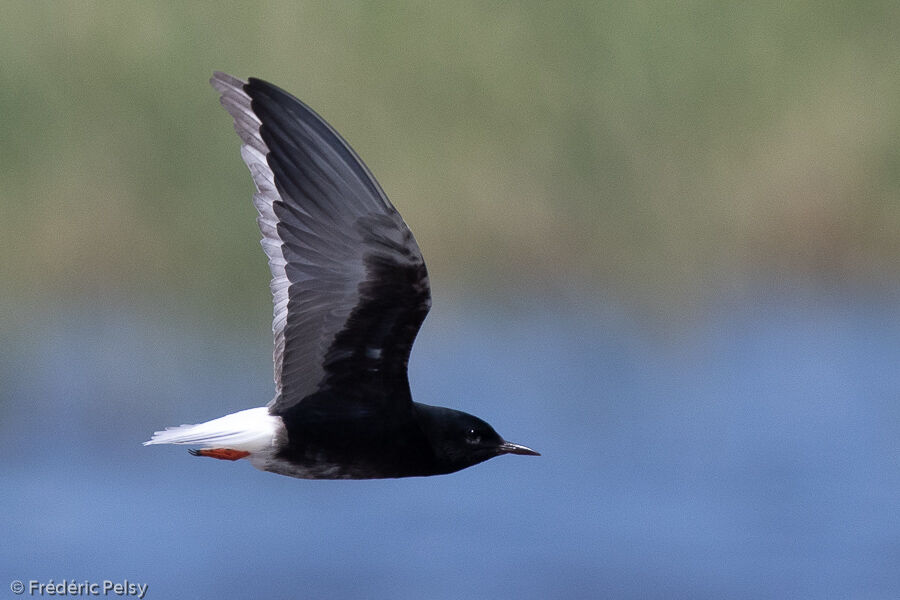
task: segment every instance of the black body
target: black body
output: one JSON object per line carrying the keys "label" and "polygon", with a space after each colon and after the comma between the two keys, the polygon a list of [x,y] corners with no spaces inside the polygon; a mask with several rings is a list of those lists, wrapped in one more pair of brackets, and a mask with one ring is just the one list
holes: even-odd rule
{"label": "black body", "polygon": [[[304,472],[305,477],[320,478],[374,478],[420,476],[451,473],[501,454],[503,441],[489,425],[471,415],[445,408],[412,403],[410,412],[404,415],[394,412],[382,414],[354,410],[345,402],[335,403],[325,399],[322,411],[318,410],[316,399],[311,398],[310,407],[284,416],[289,439],[276,456]],[[354,414],[341,413],[349,408]]]}
{"label": "black body", "polygon": [[450,473],[503,453],[538,454],[524,447],[505,442],[486,422],[462,412],[412,402],[406,369],[414,339],[432,303],[426,266],[413,235],[359,157],[326,122],[302,102],[274,85],[252,78],[245,82],[217,72],[211,82],[222,94],[221,103],[235,119],[235,128],[244,143],[242,153],[258,189],[254,197],[266,252],[273,275],[276,396],[269,406],[270,414],[280,416],[286,429],[270,470],[299,477],[352,478],[393,477]]}

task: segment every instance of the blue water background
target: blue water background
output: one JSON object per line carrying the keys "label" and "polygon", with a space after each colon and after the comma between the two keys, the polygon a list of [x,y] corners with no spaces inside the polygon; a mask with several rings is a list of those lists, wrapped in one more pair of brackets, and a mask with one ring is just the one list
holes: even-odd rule
{"label": "blue water background", "polygon": [[539,449],[543,457],[502,457],[450,476],[376,481],[304,481],[258,472],[248,464],[191,458],[183,447],[141,447],[154,428],[207,419],[268,402],[272,392],[269,335],[257,325],[215,329],[166,312],[114,305],[34,311],[5,328],[1,351],[0,494],[0,598],[11,580],[125,580],[149,584],[148,598],[392,598],[405,599],[514,598],[899,598],[900,592],[900,321],[897,303],[882,296],[766,293],[752,301],[724,302],[683,326],[661,328],[616,308],[560,309],[553,302],[511,307],[439,303],[425,325],[410,366],[416,400],[463,409],[487,419],[504,437]]}

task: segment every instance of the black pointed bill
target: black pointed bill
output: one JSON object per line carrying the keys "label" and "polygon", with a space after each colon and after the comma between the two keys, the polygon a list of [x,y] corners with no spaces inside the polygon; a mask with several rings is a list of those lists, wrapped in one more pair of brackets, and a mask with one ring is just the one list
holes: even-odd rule
{"label": "black pointed bill", "polygon": [[527,455],[540,456],[540,453],[522,445],[505,441],[497,447],[500,453],[507,453],[523,455]]}

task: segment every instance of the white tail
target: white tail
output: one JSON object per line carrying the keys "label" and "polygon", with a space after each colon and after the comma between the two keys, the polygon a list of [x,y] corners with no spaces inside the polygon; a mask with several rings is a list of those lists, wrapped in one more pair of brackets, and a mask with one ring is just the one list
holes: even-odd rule
{"label": "white tail", "polygon": [[144,445],[160,444],[187,444],[199,446],[203,448],[223,448],[246,451],[251,453],[269,450],[273,447],[276,435],[283,426],[281,418],[269,414],[267,407],[260,407],[231,414],[200,424],[178,426],[155,432],[149,441],[144,442]]}

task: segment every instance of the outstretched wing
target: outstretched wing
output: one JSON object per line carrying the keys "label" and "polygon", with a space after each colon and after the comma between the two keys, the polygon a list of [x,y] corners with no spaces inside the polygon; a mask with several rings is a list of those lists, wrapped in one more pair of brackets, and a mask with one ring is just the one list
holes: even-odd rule
{"label": "outstretched wing", "polygon": [[269,407],[272,414],[281,414],[314,395],[340,401],[381,403],[380,410],[409,406],[407,366],[411,346],[432,302],[426,268],[415,238],[361,160],[337,132],[304,103],[272,84],[252,78],[245,82],[217,71],[210,82],[221,94],[221,103],[234,119],[235,128],[243,143],[241,153],[258,190],[254,197],[262,240],[272,274],[274,352],[276,395]]}

